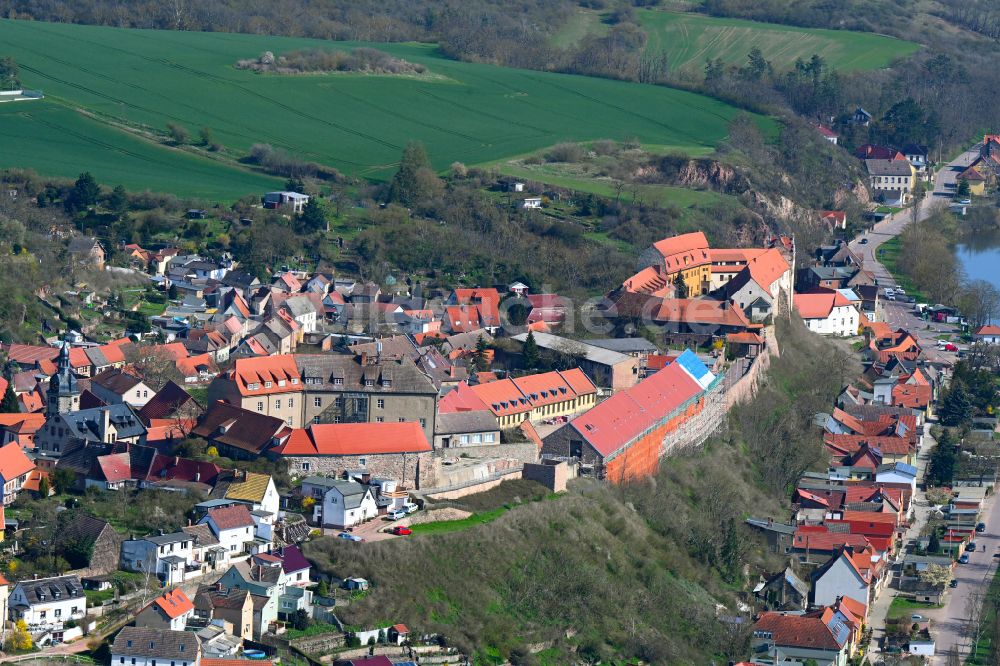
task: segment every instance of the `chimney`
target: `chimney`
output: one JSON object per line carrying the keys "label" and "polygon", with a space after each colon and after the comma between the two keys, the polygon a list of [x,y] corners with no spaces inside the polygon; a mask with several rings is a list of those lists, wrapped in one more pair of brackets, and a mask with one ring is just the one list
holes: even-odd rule
{"label": "chimney", "polygon": [[362,366],[366,366],[368,362],[368,357],[367,352],[363,351],[360,356],[360,363]]}
{"label": "chimney", "polygon": [[102,429],[101,434],[103,442],[108,442],[110,427],[110,408],[105,408],[101,410],[101,417]]}
{"label": "chimney", "polygon": [[196,482],[200,482],[200,478],[201,476],[200,472],[196,472],[194,476],[194,481]]}
{"label": "chimney", "polygon": [[215,586],[216,591],[220,591],[220,593],[223,589],[222,583],[221,582],[217,582],[216,581]]}
{"label": "chimney", "polygon": [[179,456],[175,456],[174,459],[174,466],[178,466],[179,464],[180,457]]}

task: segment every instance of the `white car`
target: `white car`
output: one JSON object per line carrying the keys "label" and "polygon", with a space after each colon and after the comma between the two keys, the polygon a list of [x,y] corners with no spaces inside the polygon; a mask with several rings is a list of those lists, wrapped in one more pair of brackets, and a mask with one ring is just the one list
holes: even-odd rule
{"label": "white car", "polygon": [[403,506],[404,511],[408,514],[411,514],[415,512],[419,509],[418,505],[412,502],[406,502]]}
{"label": "white car", "polygon": [[406,516],[406,511],[403,509],[394,509],[387,512],[386,517],[389,521],[397,520]]}
{"label": "white car", "polygon": [[898,295],[906,295],[906,293],[905,289],[901,287],[897,287],[895,290],[895,294]]}

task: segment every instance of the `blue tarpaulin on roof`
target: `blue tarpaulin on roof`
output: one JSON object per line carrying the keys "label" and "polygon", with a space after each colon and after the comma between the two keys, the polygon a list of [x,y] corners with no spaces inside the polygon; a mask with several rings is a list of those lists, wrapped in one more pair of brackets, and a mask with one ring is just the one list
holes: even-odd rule
{"label": "blue tarpaulin on roof", "polygon": [[697,355],[689,349],[682,354],[677,358],[676,362],[689,376],[705,390],[716,379],[714,375],[697,356]]}

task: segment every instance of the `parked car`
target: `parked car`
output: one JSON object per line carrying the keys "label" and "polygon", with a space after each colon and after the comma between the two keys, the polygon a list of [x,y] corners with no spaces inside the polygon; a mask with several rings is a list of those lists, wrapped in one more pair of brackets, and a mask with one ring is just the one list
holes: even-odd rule
{"label": "parked car", "polygon": [[419,508],[417,504],[410,502],[406,502],[403,506],[403,508],[407,514],[411,514],[417,511]]}
{"label": "parked car", "polygon": [[971,199],[969,198],[961,198],[955,202],[961,205],[967,205],[971,204]]}
{"label": "parked car", "polygon": [[410,535],[412,534],[412,530],[409,528],[401,525],[397,525],[390,530],[391,534],[399,536]]}
{"label": "parked car", "polygon": [[899,296],[900,295],[906,295],[906,290],[902,287],[896,287],[895,290],[895,295]]}
{"label": "parked car", "polygon": [[952,579],[949,583],[949,587],[951,588],[955,588],[959,585],[957,579]]}
{"label": "parked car", "polygon": [[965,549],[969,552],[975,552],[977,547],[975,542],[969,542],[969,543]]}
{"label": "parked car", "polygon": [[924,619],[922,615],[916,614],[912,614],[911,617],[911,621],[916,622],[922,621]]}
{"label": "parked car", "polygon": [[986,530],[986,524],[983,522],[981,522],[976,525],[975,531],[978,533],[984,533]]}
{"label": "parked car", "polygon": [[884,290],[884,295],[888,297],[889,296],[891,296],[895,294],[895,290],[894,289],[890,287],[886,287]]}
{"label": "parked car", "polygon": [[967,554],[963,554],[963,555],[959,557],[958,562],[961,564],[967,564],[969,561],[969,557]]}
{"label": "parked car", "polygon": [[860,239],[860,243],[861,245],[868,244],[869,240],[867,237]]}
{"label": "parked car", "polygon": [[959,349],[956,344],[950,343],[948,343],[944,345],[944,350],[950,352],[955,352],[959,351]]}
{"label": "parked car", "polygon": [[387,512],[386,517],[387,520],[397,520],[406,516],[406,511],[402,509],[394,509]]}
{"label": "parked car", "polygon": [[345,532],[340,532],[337,536],[342,539],[351,541],[356,542],[361,542],[365,540],[362,537],[352,534],[349,532],[343,531]]}

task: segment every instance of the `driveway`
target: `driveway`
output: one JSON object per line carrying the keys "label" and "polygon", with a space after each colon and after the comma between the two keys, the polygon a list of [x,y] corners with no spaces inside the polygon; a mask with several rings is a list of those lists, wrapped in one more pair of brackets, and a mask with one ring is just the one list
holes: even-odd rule
{"label": "driveway", "polygon": [[937,644],[937,655],[930,664],[944,666],[947,662],[948,656],[957,652],[962,660],[969,651],[969,643],[964,626],[969,616],[968,608],[969,600],[977,591],[985,594],[995,571],[997,560],[994,556],[1000,548],[1000,502],[995,501],[995,496],[989,499],[988,505],[981,519],[987,526],[986,532],[976,536],[977,550],[969,554],[970,560],[968,564],[956,566],[955,577],[958,581],[958,587],[950,591],[944,608],[929,610],[925,615],[931,619],[932,634]]}

